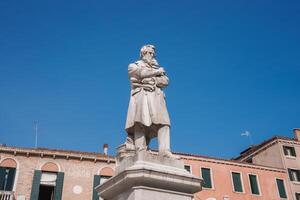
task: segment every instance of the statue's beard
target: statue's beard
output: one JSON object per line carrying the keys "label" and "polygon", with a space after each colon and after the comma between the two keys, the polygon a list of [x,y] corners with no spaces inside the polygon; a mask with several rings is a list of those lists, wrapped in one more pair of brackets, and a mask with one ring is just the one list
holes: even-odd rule
{"label": "statue's beard", "polygon": [[158,63],[156,59],[151,56],[147,55],[144,55],[142,58],[143,61],[152,66],[158,66]]}

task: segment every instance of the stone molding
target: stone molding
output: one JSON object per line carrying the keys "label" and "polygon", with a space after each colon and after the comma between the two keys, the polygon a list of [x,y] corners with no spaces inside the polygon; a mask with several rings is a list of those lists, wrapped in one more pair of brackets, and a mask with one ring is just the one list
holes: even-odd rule
{"label": "stone molding", "polygon": [[103,154],[99,153],[83,152],[72,151],[60,150],[56,150],[40,148],[20,148],[14,147],[0,146],[0,152],[16,155],[21,155],[29,157],[31,156],[40,157],[47,157],[55,159],[58,158],[67,159],[84,160],[96,162],[100,162],[115,163],[115,158],[111,156],[107,156]]}

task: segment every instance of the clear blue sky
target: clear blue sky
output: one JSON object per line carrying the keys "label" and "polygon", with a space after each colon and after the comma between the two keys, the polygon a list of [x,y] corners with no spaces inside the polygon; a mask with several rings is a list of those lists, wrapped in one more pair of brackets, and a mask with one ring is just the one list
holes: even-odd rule
{"label": "clear blue sky", "polygon": [[138,59],[139,49],[143,44],[150,43],[157,47],[158,61],[167,70],[170,80],[170,85],[166,90],[167,102],[172,124],[171,132],[172,146],[174,151],[200,154],[228,158],[235,156],[249,145],[248,139],[239,135],[246,130],[251,131],[254,143],[258,143],[275,135],[292,136],[292,129],[300,126],[300,1],[262,0],[177,1],[171,0],[153,1],[98,1],[63,1],[59,0],[39,1],[11,1],[0,1],[0,142],[8,145],[34,147],[33,120],[39,120],[39,141],[38,146],[43,147],[80,150],[85,151],[101,151],[103,143],[109,143],[111,155],[115,148],[124,141],[126,135],[124,129],[130,89],[127,74],[127,64]]}

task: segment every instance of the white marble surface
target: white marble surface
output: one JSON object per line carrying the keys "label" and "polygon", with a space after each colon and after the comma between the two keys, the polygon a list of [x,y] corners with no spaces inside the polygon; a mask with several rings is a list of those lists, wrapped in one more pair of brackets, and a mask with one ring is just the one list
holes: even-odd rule
{"label": "white marble surface", "polygon": [[184,170],[183,161],[157,155],[155,155],[145,151],[137,153],[134,157],[125,158],[121,163],[118,163],[116,175],[103,184],[97,187],[96,190],[101,197],[107,200],[142,200],[159,199],[191,200],[194,193],[198,192],[202,189],[201,184],[201,178],[196,177]]}
{"label": "white marble surface", "polygon": [[131,86],[130,98],[127,115],[125,129],[128,134],[128,137],[132,140],[137,151],[147,149],[151,139],[158,137],[158,148],[161,153],[170,157],[172,156],[170,148],[170,120],[166,105],[165,96],[163,89],[169,85],[169,78],[167,77],[165,69],[159,65],[156,59],[156,51],[154,45],[145,45],[141,48],[140,55],[140,60],[128,65],[128,74]]}

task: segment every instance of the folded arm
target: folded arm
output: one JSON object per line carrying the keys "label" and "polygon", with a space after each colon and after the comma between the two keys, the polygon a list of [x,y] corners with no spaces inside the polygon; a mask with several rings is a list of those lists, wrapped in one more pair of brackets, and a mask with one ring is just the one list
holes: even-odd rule
{"label": "folded arm", "polygon": [[133,63],[128,66],[128,73],[130,78],[133,77],[139,79],[149,78],[154,77],[160,74],[161,72],[159,70],[155,70],[151,69],[143,68],[140,67],[134,63]]}
{"label": "folded arm", "polygon": [[169,78],[165,75],[161,75],[163,76],[159,76],[155,77],[156,82],[156,86],[160,88],[164,88],[164,87],[168,86],[169,82]]}

